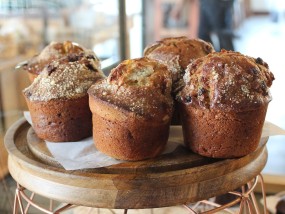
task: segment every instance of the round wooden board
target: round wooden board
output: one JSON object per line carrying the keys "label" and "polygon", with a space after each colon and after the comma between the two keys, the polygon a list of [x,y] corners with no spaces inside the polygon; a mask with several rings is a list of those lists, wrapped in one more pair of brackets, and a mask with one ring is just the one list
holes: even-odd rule
{"label": "round wooden board", "polygon": [[[155,172],[169,171],[170,167],[175,170],[191,167],[217,161],[217,160],[209,158],[204,158],[201,156],[193,153],[188,150],[183,146],[183,142],[182,131],[181,126],[172,126],[170,129],[170,134],[168,142],[168,148],[178,146],[174,152],[162,155],[154,159],[143,161],[130,162],[123,164],[108,167],[109,169],[116,170],[118,167],[126,173],[130,173],[147,172],[151,169]],[[27,143],[28,147],[35,157],[36,157],[46,164],[57,167],[62,168],[62,166],[58,163],[49,150],[46,142],[38,137],[31,126],[27,132]]]}
{"label": "round wooden board", "polygon": [[[228,192],[241,186],[256,176],[264,168],[267,158],[267,151],[265,145],[268,139],[261,139],[260,145],[256,151],[244,157],[236,159],[216,159],[206,158],[192,153],[181,146],[171,153],[159,156],[158,158],[134,162],[128,162],[101,168],[67,171],[60,167],[52,157],[44,145],[34,146],[33,148],[38,150],[32,152],[28,145],[28,137],[33,133],[29,124],[22,118],[10,128],[6,134],[5,139],[5,144],[9,154],[9,170],[14,179],[23,186],[36,193],[47,197],[56,200],[83,206],[122,209],[164,207],[185,204],[205,199]],[[179,133],[179,128],[175,127],[171,135],[170,140],[181,141],[181,136],[174,133]]]}

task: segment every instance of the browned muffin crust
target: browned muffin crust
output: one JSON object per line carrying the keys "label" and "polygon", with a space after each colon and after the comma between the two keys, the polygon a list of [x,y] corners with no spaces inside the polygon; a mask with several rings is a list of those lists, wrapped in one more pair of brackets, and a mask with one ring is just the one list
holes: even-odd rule
{"label": "browned muffin crust", "polygon": [[171,85],[172,87],[171,75],[166,66],[160,64],[153,60],[146,58],[127,60],[123,62],[118,66],[112,70],[108,78],[101,81],[93,85],[88,91],[89,95],[97,97],[103,101],[122,109],[126,111],[132,112],[139,116],[146,118],[160,118],[165,121],[164,116],[172,114],[173,105],[173,101],[171,97]]}
{"label": "browned muffin crust", "polygon": [[221,158],[234,158],[243,156],[255,151],[259,143],[266,114],[268,103],[256,109],[242,112],[230,111],[225,111],[218,109],[208,109],[190,106],[185,104],[180,104],[184,141],[185,145],[194,152],[206,157]]}
{"label": "browned muffin crust", "polygon": [[211,44],[200,39],[190,39],[186,37],[174,37],[172,38],[166,38],[159,41],[146,47],[144,51],[144,55],[152,59],[158,60],[158,61],[167,65],[171,71],[174,84],[174,91],[178,91],[183,85],[183,81],[180,82],[184,74],[187,67],[193,60],[206,55],[215,51]]}
{"label": "browned muffin crust", "polygon": [[144,55],[150,58],[160,60],[166,62],[170,60],[174,57],[179,57],[179,65],[185,70],[190,62],[197,58],[202,57],[210,53],[214,52],[214,48],[211,44],[200,39],[190,39],[184,36],[180,37],[165,38],[159,41],[146,47],[144,51]]}
{"label": "browned muffin crust", "polygon": [[272,84],[274,77],[267,65],[261,58],[257,58],[257,59],[243,55],[237,52],[223,50],[220,52],[215,52],[196,60],[189,65],[184,76],[185,86],[178,97],[179,100],[190,105],[198,105],[208,109],[213,108],[230,111],[231,110],[240,111],[256,109],[272,100],[269,92],[269,88]]}
{"label": "browned muffin crust", "polygon": [[[214,48],[211,44],[200,39],[190,39],[186,37],[174,37],[170,38],[166,38],[159,41],[146,47],[144,51],[144,55],[148,57],[156,60],[166,65],[171,72],[172,76],[173,83],[172,88],[172,93],[173,97],[176,97],[177,93],[183,88],[185,84],[183,80],[183,76],[188,65],[190,63],[197,58],[202,57],[210,53],[214,52]],[[177,104],[178,103],[174,102],[175,107],[171,124],[174,125],[181,125],[180,113],[177,109]]]}
{"label": "browned muffin crust", "polygon": [[76,141],[92,135],[92,115],[89,106],[87,90],[94,83],[100,79],[104,78],[104,76],[93,56],[94,55],[85,55],[85,53],[80,53],[78,54],[69,54],[62,58],[56,60],[47,65],[41,73],[28,88],[24,89],[23,93],[24,95],[30,111],[34,129],[37,135],[42,139],[54,142],[59,142]]}
{"label": "browned muffin crust", "polygon": [[185,145],[194,152],[204,156],[218,158],[229,158],[240,157],[251,153],[258,147],[267,110],[268,104],[271,99],[269,89],[275,76],[268,70],[268,65],[259,58],[255,59],[236,52],[228,51],[223,51],[219,53],[213,53],[196,60],[189,65],[186,71],[184,78],[186,85],[178,96],[179,106],[181,113],[184,141]]}
{"label": "browned muffin crust", "polygon": [[47,101],[31,101],[26,98],[26,100],[31,116],[33,124],[33,128],[39,138],[52,142],[72,142],[80,140],[84,138],[92,136],[92,115],[89,109],[88,99],[88,95],[87,95],[74,99],[55,99]]}
{"label": "browned muffin crust", "polygon": [[173,101],[171,95],[171,75],[166,66],[158,63],[157,61],[146,58],[139,58],[125,61],[112,70],[108,78],[93,85],[88,91],[90,108],[92,112],[93,128],[93,136],[95,144],[98,150],[114,158],[125,160],[141,160],[154,157],[160,154],[166,145],[169,133],[170,121],[173,109]]}
{"label": "browned muffin crust", "polygon": [[46,65],[55,60],[65,56],[69,54],[78,54],[83,52],[87,54],[92,55],[96,60],[99,64],[99,60],[93,51],[85,49],[85,48],[76,43],[74,43],[70,41],[65,41],[63,42],[52,42],[47,46],[37,55],[31,58],[23,68],[28,71],[31,75],[38,75],[43,69]]}
{"label": "browned muffin crust", "polygon": [[99,66],[97,61],[92,54],[85,55],[83,52],[78,54],[69,54],[62,58],[54,61],[49,64],[44,68],[42,72],[34,81],[30,86],[23,91],[26,97],[32,101],[45,101],[62,98],[67,99],[75,98],[85,96],[89,87],[95,82],[100,79],[105,77]]}

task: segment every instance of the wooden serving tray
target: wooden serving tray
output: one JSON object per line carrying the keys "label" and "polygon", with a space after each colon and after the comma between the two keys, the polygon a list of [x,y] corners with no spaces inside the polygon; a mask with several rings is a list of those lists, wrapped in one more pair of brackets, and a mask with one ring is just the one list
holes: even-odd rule
{"label": "wooden serving tray", "polygon": [[[254,152],[244,157],[235,159],[218,159],[206,158],[193,153],[181,146],[171,153],[162,155],[156,158],[143,161],[132,162],[128,162],[101,168],[67,171],[62,168],[53,158],[46,148],[43,141],[37,138],[28,122],[23,118],[16,122],[7,132],[5,138],[5,145],[9,153],[9,170],[14,179],[20,184],[31,191],[46,197],[56,200],[83,206],[121,209],[144,208],[149,208],[171,206],[190,203],[205,199],[228,192],[241,186],[249,181],[259,174],[266,164],[267,156],[267,150],[265,146],[268,138],[261,139],[258,149]],[[181,127],[174,127],[171,132],[170,141],[182,141]],[[38,141],[39,145],[31,144]]]}

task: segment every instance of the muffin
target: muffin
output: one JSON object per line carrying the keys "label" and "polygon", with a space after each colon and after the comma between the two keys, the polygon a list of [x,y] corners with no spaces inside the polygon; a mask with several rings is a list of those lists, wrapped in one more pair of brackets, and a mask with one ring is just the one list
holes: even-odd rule
{"label": "muffin", "polygon": [[[214,48],[211,44],[200,39],[190,39],[186,37],[175,37],[171,38],[166,38],[151,45],[145,48],[144,55],[152,59],[158,60],[160,62],[167,65],[172,74],[173,84],[172,94],[174,98],[178,92],[182,89],[184,85],[183,76],[188,65],[194,60],[200,57],[202,57],[210,53],[214,52]],[[174,101],[175,107],[171,124],[174,125],[181,125],[179,113],[177,110],[177,103]]]}
{"label": "muffin", "polygon": [[78,44],[69,41],[66,41],[62,42],[52,42],[47,46],[37,55],[36,55],[29,60],[28,60],[26,64],[23,64],[23,69],[27,71],[28,73],[29,79],[32,81],[36,78],[46,65],[53,61],[57,59],[59,59],[69,54],[78,54],[84,52],[87,54],[89,54],[93,55],[97,62],[99,62],[95,53],[90,50],[86,49]]}
{"label": "muffin", "polygon": [[173,91],[175,95],[184,85],[183,76],[187,67],[193,60],[206,55],[210,53],[214,52],[214,48],[211,44],[200,39],[191,39],[184,37],[178,37],[166,38],[159,41],[146,47],[144,51],[144,56],[153,59],[158,60],[159,62],[167,65],[172,73],[173,85]]}
{"label": "muffin", "polygon": [[83,53],[78,54],[68,54],[67,56],[52,62],[45,67],[41,73],[28,88],[24,89],[23,93],[24,95],[30,112],[34,130],[39,137],[47,141],[58,142],[77,141],[92,135],[92,115],[89,107],[87,89],[93,84],[104,77],[104,75],[100,69],[99,62],[95,59],[93,55],[86,55]]}
{"label": "muffin", "polygon": [[192,62],[188,67],[184,76],[185,86],[177,97],[179,104],[179,108],[182,115],[182,125],[185,145],[194,152],[204,156],[216,158],[231,158],[244,156],[254,151],[257,147],[259,143],[268,105],[271,100],[269,88],[272,84],[274,77],[270,71],[267,64],[260,58],[255,59],[251,57],[245,56],[237,52],[228,51],[224,51],[209,54]]}
{"label": "muffin", "polygon": [[147,58],[138,58],[140,59],[125,60],[112,70],[107,79],[102,80],[91,86],[88,91],[90,108],[93,116],[93,136],[95,144],[98,150],[116,159],[135,161],[155,157],[163,151],[168,140],[170,121],[173,109],[173,101],[171,95],[171,88],[172,86],[171,75],[166,66]]}

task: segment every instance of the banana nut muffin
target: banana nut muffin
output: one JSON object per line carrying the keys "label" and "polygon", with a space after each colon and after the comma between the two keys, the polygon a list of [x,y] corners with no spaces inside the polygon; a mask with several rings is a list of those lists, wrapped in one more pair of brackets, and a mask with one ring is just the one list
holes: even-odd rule
{"label": "banana nut muffin", "polygon": [[189,65],[184,76],[185,86],[177,98],[179,102],[179,107],[182,114],[182,122],[184,139],[186,146],[196,153],[205,156],[217,158],[227,158],[240,157],[248,154],[254,151],[259,144],[268,104],[271,100],[269,89],[274,78],[267,65],[261,58],[254,58],[243,55],[237,52],[227,51],[223,51],[210,54],[196,60]]}
{"label": "banana nut muffin", "polygon": [[99,62],[98,58],[97,57],[93,51],[86,49],[78,44],[70,41],[59,42],[55,42],[53,41],[48,45],[37,55],[36,55],[26,62],[28,63],[23,66],[24,70],[28,71],[28,75],[30,80],[32,81],[38,76],[45,66],[53,61],[61,58],[69,54],[78,54],[83,52],[87,54],[92,54],[97,59],[95,60]]}
{"label": "banana nut muffin", "polygon": [[96,147],[102,152],[117,159],[128,160],[140,160],[154,157],[160,154],[164,149],[168,139],[170,124],[173,108],[173,101],[171,95],[171,88],[172,86],[171,75],[166,66],[159,63],[157,61],[146,58],[138,58],[140,59],[125,60],[112,70],[108,78],[96,83],[88,90],[90,107],[93,117],[93,136]]}
{"label": "banana nut muffin", "polygon": [[101,64],[94,57],[93,55],[86,55],[83,53],[78,54],[70,54],[58,60],[53,61],[45,67],[41,73],[28,88],[24,89],[23,93],[24,95],[30,111],[34,129],[38,137],[48,141],[57,142],[76,141],[92,135],[92,115],[89,107],[87,89],[98,80],[103,78],[104,76],[98,65]]}

